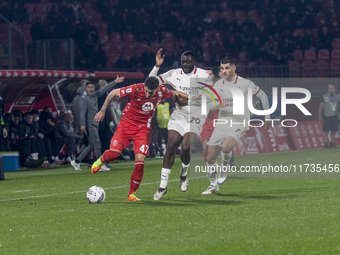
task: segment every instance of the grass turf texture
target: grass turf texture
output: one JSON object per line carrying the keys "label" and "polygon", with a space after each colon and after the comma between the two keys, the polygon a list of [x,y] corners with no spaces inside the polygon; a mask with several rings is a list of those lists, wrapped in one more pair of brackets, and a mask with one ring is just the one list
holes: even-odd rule
{"label": "grass turf texture", "polygon": [[[136,195],[144,201],[138,202],[126,201],[128,192],[133,162],[112,164],[114,169],[109,172],[100,172],[93,176],[87,166],[82,166],[82,172],[76,172],[70,167],[32,171],[5,172],[6,181],[1,181],[0,204],[0,254],[171,254],[340,254],[340,245],[339,241],[340,229],[339,213],[340,209],[340,178],[251,178],[241,175],[229,175],[229,179],[221,186],[218,194],[205,196],[200,194],[210,185],[208,179],[204,178],[191,179],[189,189],[185,194],[180,191],[178,178],[179,162],[178,157],[171,176],[167,194],[159,201],[152,201],[153,193],[158,190],[162,160],[150,160],[146,162],[143,184]],[[237,165],[251,165],[264,163],[281,164],[275,162],[296,163],[339,163],[339,150],[314,149],[310,150],[267,154],[240,156],[235,159]],[[86,190],[94,185],[102,186],[106,192],[106,201],[102,204],[89,204],[86,199]]]}

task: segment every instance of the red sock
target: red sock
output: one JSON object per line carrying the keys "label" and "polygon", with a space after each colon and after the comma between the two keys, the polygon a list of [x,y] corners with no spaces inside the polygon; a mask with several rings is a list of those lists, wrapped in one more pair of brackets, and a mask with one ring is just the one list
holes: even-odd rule
{"label": "red sock", "polygon": [[203,155],[205,162],[207,162],[207,152],[205,151],[204,150]]}
{"label": "red sock", "polygon": [[131,177],[130,190],[129,195],[137,191],[142,180],[144,171],[144,161],[136,161],[135,163],[135,167]]}
{"label": "red sock", "polygon": [[101,158],[102,163],[106,163],[111,162],[115,160],[119,157],[121,153],[116,151],[110,150],[106,150],[103,154]]}

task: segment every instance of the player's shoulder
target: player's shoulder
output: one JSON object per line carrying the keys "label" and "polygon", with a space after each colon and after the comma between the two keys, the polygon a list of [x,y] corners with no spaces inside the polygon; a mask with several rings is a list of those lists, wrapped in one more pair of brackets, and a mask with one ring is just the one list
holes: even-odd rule
{"label": "player's shoulder", "polygon": [[137,84],[133,84],[126,87],[120,88],[121,93],[124,94],[126,93],[127,94],[134,92],[138,92],[143,90],[144,89],[144,85],[143,83],[139,83]]}
{"label": "player's shoulder", "polygon": [[239,82],[245,83],[252,82],[251,80],[240,76],[237,76],[238,82]]}
{"label": "player's shoulder", "polygon": [[196,73],[200,76],[209,77],[209,75],[207,71],[201,68],[196,68]]}
{"label": "player's shoulder", "polygon": [[225,82],[226,83],[224,79],[222,78],[218,80],[217,80],[213,87],[216,88],[214,87],[225,86]]}
{"label": "player's shoulder", "polygon": [[162,85],[159,85],[158,91],[162,92],[164,94],[170,93],[171,89],[170,91],[166,86]]}
{"label": "player's shoulder", "polygon": [[174,68],[176,69],[171,69],[166,72],[166,74],[173,75],[177,75],[181,74],[181,70],[183,69],[180,68]]}
{"label": "player's shoulder", "polygon": [[237,76],[238,81],[236,82],[241,85],[252,86],[256,86],[254,82],[252,80],[239,76]]}

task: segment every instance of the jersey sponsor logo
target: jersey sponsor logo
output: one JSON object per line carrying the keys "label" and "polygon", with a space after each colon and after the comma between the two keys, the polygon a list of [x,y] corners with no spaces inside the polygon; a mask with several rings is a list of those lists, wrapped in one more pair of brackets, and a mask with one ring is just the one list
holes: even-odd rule
{"label": "jersey sponsor logo", "polygon": [[128,93],[132,92],[132,89],[130,88],[128,89],[126,89],[126,93]]}
{"label": "jersey sponsor logo", "polygon": [[154,108],[154,106],[152,102],[147,102],[143,104],[142,107],[143,111],[152,111]]}
{"label": "jersey sponsor logo", "polygon": [[121,92],[124,96],[125,93],[125,90],[121,90]]}

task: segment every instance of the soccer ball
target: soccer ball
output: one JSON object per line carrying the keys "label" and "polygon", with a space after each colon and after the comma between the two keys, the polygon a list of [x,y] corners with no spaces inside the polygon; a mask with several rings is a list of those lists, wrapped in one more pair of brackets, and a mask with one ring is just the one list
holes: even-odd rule
{"label": "soccer ball", "polygon": [[104,202],[106,195],[104,189],[98,186],[92,186],[87,192],[87,198],[90,204],[91,203],[100,203]]}

